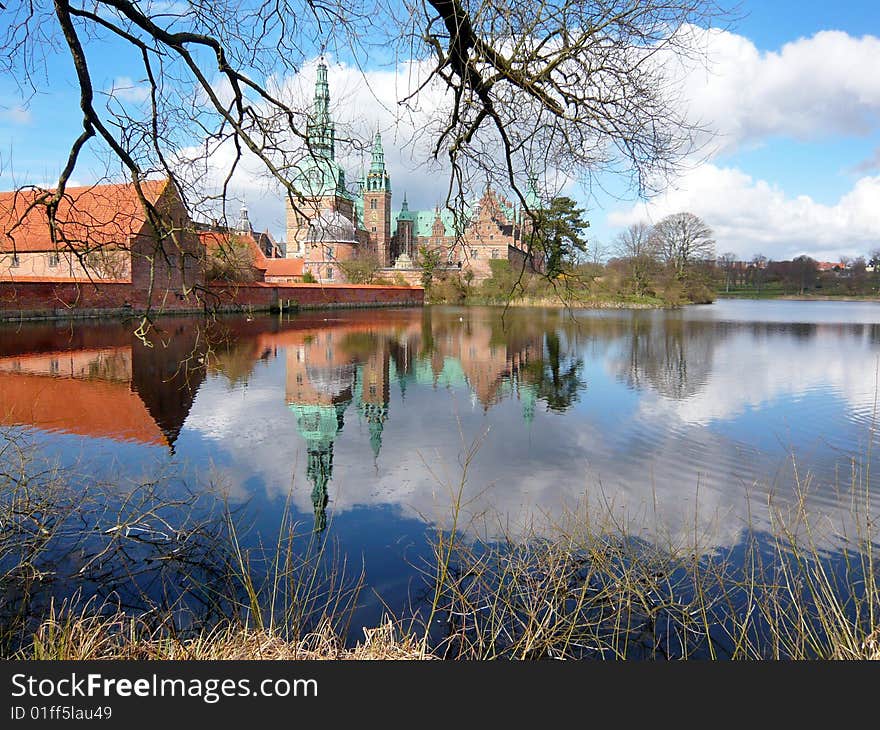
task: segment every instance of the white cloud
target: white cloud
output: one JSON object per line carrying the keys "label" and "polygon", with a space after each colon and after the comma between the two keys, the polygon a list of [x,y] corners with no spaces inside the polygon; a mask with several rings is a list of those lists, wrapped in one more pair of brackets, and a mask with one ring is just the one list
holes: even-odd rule
{"label": "white cloud", "polygon": [[642,220],[654,222],[671,213],[688,210],[703,218],[715,231],[718,251],[732,251],[742,258],[749,258],[757,252],[778,260],[806,253],[824,260],[837,260],[840,255],[863,254],[877,244],[880,227],[880,176],[862,178],[833,205],[822,204],[805,195],[789,195],[775,183],[754,179],[740,169],[721,167],[708,163],[699,166],[686,174],[664,194],[649,202],[643,202],[624,210],[613,211],[608,217],[609,224],[616,227]]}
{"label": "white cloud", "polygon": [[820,139],[833,135],[865,135],[880,127],[880,76],[876,71],[880,66],[880,38],[868,35],[857,38],[840,31],[823,31],[784,45],[780,50],[762,52],[747,38],[727,31],[691,29],[708,56],[704,61],[682,58],[671,60],[669,67],[673,78],[679,79],[682,102],[689,117],[717,135],[710,144],[718,151],[729,152],[739,147],[759,145],[776,134],[802,140]]}

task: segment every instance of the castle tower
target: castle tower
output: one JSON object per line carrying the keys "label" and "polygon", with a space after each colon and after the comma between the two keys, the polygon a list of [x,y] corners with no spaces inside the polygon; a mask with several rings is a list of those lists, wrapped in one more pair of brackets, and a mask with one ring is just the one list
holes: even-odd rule
{"label": "castle tower", "polygon": [[249,219],[249,215],[248,208],[243,204],[240,210],[239,220],[236,225],[236,230],[242,234],[248,234],[253,233],[253,227]]}
{"label": "castle tower", "polygon": [[406,255],[413,261],[416,255],[415,236],[415,228],[414,230],[415,219],[414,214],[409,210],[407,198],[405,193],[403,201],[402,208],[397,218],[397,224],[395,236],[395,252],[397,256]]}
{"label": "castle tower", "polygon": [[324,213],[329,218],[336,212],[350,222],[354,220],[354,200],[346,189],[344,170],[335,159],[335,126],[332,120],[329,107],[330,101],[327,67],[322,61],[318,66],[313,107],[307,126],[307,149],[303,159],[297,166],[293,181],[298,194],[292,203],[289,197],[286,202],[287,216],[287,256],[300,258],[306,253],[305,248],[310,224]]}
{"label": "castle tower", "polygon": [[391,183],[385,165],[381,136],[377,130],[374,140],[370,169],[367,175],[363,196],[364,202],[364,225],[369,235],[371,243],[382,267],[387,267],[392,264],[390,247],[391,243]]}

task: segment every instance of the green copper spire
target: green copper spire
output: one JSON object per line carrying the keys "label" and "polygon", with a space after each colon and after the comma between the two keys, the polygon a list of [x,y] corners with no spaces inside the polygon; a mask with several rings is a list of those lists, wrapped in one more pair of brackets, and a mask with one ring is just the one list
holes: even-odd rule
{"label": "green copper spire", "polygon": [[364,403],[362,408],[368,424],[370,446],[374,456],[374,460],[377,459],[382,445],[382,436],[384,428],[384,424],[388,416],[388,408],[387,404]]}
{"label": "green copper spire", "polygon": [[313,487],[311,498],[313,506],[314,522],[313,529],[314,533],[322,533],[326,528],[327,521],[326,508],[329,500],[328,485],[332,475],[333,463],[332,441],[326,450],[308,450],[307,476]]}
{"label": "green copper spire", "polygon": [[327,72],[327,67],[322,60],[318,66],[314,100],[313,113],[308,125],[308,136],[309,146],[311,154],[333,160],[335,154],[335,128],[330,116],[329,103],[330,99]]}
{"label": "green copper spire", "polygon": [[399,221],[415,221],[415,214],[409,210],[408,205],[406,194],[404,194],[404,197],[401,210],[398,214],[397,219]]}
{"label": "green copper spire", "polygon": [[295,180],[300,192],[306,197],[334,196],[351,200],[351,196],[346,189],[345,174],[341,166],[335,160],[335,126],[331,118],[329,104],[330,99],[327,68],[322,59],[318,66],[313,109],[308,121],[307,130],[308,153],[298,165],[298,174]]}
{"label": "green copper spire", "polygon": [[381,135],[377,130],[374,140],[370,169],[367,178],[367,191],[391,192],[390,178],[387,172],[384,159],[384,152],[381,139]]}
{"label": "green copper spire", "polygon": [[370,173],[384,174],[385,172],[384,151],[382,145],[381,134],[377,131],[375,135],[371,163]]}

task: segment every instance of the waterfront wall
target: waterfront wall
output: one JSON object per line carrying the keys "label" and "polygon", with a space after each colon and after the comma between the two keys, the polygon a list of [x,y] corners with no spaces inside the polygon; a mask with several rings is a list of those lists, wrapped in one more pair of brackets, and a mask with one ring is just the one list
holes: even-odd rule
{"label": "waterfront wall", "polygon": [[18,281],[0,281],[0,320],[77,318],[133,315],[150,309],[154,313],[262,311],[329,308],[336,307],[421,306],[424,300],[424,290],[418,287],[407,287],[360,285],[282,284],[211,284],[187,295],[167,289],[153,292],[152,301],[148,303],[144,290],[124,281]]}

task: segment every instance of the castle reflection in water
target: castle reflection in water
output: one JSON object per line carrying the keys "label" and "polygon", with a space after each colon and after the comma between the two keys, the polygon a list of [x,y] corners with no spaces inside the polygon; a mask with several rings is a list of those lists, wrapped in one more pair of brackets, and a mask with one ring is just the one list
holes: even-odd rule
{"label": "castle reflection in water", "polygon": [[430,311],[398,310],[380,313],[360,311],[324,316],[305,314],[287,321],[232,319],[210,322],[168,318],[160,321],[145,343],[124,324],[32,325],[15,338],[4,336],[0,345],[0,424],[166,448],[172,453],[201,383],[209,376],[228,378],[233,384],[249,378],[257,362],[278,359],[286,365],[285,401],[307,449],[305,474],[310,482],[315,531],[325,530],[335,442],[343,436],[345,419],[354,416],[364,423],[374,461],[380,459],[384,426],[390,417],[391,388],[398,388],[402,399],[412,386],[466,388],[485,410],[506,397],[518,399],[524,421],[533,419],[545,349],[545,332],[538,326],[519,333],[499,331],[490,320],[432,316]]}
{"label": "castle reflection in water", "polygon": [[[467,322],[461,317],[455,326],[442,326],[410,311],[386,313],[380,327],[371,313],[354,313],[341,318],[300,323],[305,326],[278,332],[260,334],[254,343],[261,356],[284,357],[286,368],[285,398],[307,450],[306,475],[310,484],[316,531],[325,530],[329,483],[332,477],[334,444],[342,435],[346,416],[354,415],[365,423],[373,459],[379,460],[385,425],[390,416],[391,387],[399,388],[403,400],[410,385],[437,387],[468,387],[474,400],[487,409],[500,400],[512,397],[521,401],[523,418],[528,422],[533,418],[537,391],[530,379],[529,362],[540,362],[543,352],[543,333],[533,332],[511,346],[493,337],[492,327],[486,322]],[[222,357],[214,362],[222,370]]]}

